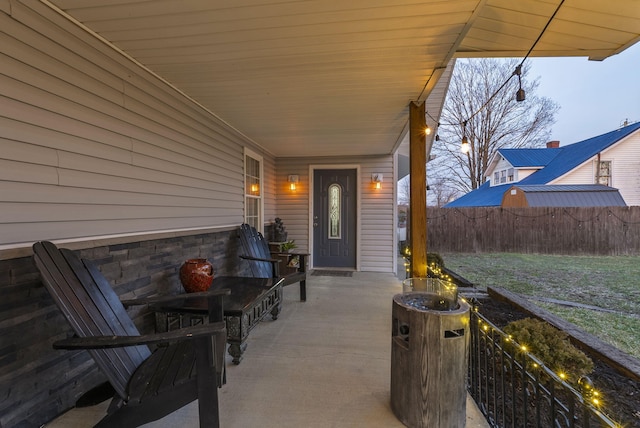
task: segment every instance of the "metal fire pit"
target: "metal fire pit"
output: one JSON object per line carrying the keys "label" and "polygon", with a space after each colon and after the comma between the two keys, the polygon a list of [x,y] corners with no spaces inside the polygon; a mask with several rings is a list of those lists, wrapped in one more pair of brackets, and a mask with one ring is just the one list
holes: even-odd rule
{"label": "metal fire pit", "polygon": [[435,279],[411,279],[405,281],[405,293],[394,296],[392,314],[391,396],[391,406],[397,418],[408,427],[430,427],[464,428],[466,421],[466,381],[469,346],[469,305],[457,299],[457,288]]}

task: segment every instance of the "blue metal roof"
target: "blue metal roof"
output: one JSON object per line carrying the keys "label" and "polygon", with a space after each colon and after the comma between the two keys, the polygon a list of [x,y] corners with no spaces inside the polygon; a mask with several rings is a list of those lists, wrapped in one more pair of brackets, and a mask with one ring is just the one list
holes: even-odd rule
{"label": "blue metal roof", "polygon": [[[547,155],[541,155],[537,152],[549,151],[548,162],[544,167],[517,183],[510,183],[491,187],[487,181],[482,186],[445,205],[446,208],[485,206],[500,206],[502,201],[502,195],[511,185],[544,185],[570,171],[640,128],[640,121],[631,125],[579,142],[559,148],[535,149],[501,149],[500,153],[506,152],[520,166],[540,166],[535,164],[522,164],[527,158],[543,161]],[[515,152],[523,151],[521,156]],[[515,167],[516,165],[507,159]]]}
{"label": "blue metal roof", "polygon": [[515,183],[504,184],[491,187],[488,181],[478,188],[445,205],[444,208],[472,207],[483,206],[500,206],[504,192]]}
{"label": "blue metal roof", "polygon": [[498,151],[512,166],[517,168],[524,167],[544,167],[554,158],[560,153],[561,149],[559,148],[524,148],[522,149],[499,149]]}

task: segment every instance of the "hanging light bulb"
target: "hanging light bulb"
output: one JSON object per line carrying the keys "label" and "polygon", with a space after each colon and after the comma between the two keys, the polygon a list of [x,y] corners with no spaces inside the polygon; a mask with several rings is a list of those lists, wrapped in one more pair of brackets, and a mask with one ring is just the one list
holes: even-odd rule
{"label": "hanging light bulb", "polygon": [[431,133],[431,128],[427,125],[426,124],[425,131],[425,135],[430,135]]}
{"label": "hanging light bulb", "polygon": [[462,153],[466,153],[465,154],[469,153],[470,149],[470,145],[466,135],[462,137],[461,149]]}
{"label": "hanging light bulb", "polygon": [[468,140],[466,136],[466,129],[467,121],[463,121],[463,136],[461,144],[461,151],[466,154],[469,153],[470,149],[471,148]]}
{"label": "hanging light bulb", "polygon": [[525,92],[523,88],[522,89],[521,78],[521,70],[522,64],[521,64],[516,67],[516,68],[514,72],[518,77],[519,87],[518,91],[516,93],[516,102],[520,102],[525,100]]}

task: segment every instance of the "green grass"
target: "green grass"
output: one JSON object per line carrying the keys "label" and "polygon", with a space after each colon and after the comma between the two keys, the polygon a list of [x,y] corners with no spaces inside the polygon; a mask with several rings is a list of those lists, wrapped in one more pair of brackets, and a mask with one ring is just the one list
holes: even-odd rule
{"label": "green grass", "polygon": [[482,254],[460,254],[448,253],[443,255],[445,266],[472,282],[479,288],[499,287],[528,296],[550,298],[596,306],[620,312],[621,314],[606,313],[586,309],[570,308],[553,304],[534,302],[563,318],[579,326],[584,330],[636,357],[640,358],[640,270],[640,257],[620,256],[567,256],[500,253]]}
{"label": "green grass", "polygon": [[599,312],[580,308],[562,307],[557,305],[545,303],[536,303],[540,306],[562,318],[579,326],[585,331],[591,334],[637,358],[640,358],[640,318],[609,313]]}

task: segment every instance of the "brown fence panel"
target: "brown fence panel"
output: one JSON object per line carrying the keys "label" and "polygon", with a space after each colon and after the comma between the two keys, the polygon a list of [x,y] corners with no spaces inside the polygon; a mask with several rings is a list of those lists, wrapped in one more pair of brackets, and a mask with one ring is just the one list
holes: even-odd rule
{"label": "brown fence panel", "polygon": [[506,252],[560,254],[640,255],[640,206],[633,207],[596,207],[574,208],[552,207],[518,208],[485,207],[469,208],[428,208],[427,213],[428,250],[436,252]]}

